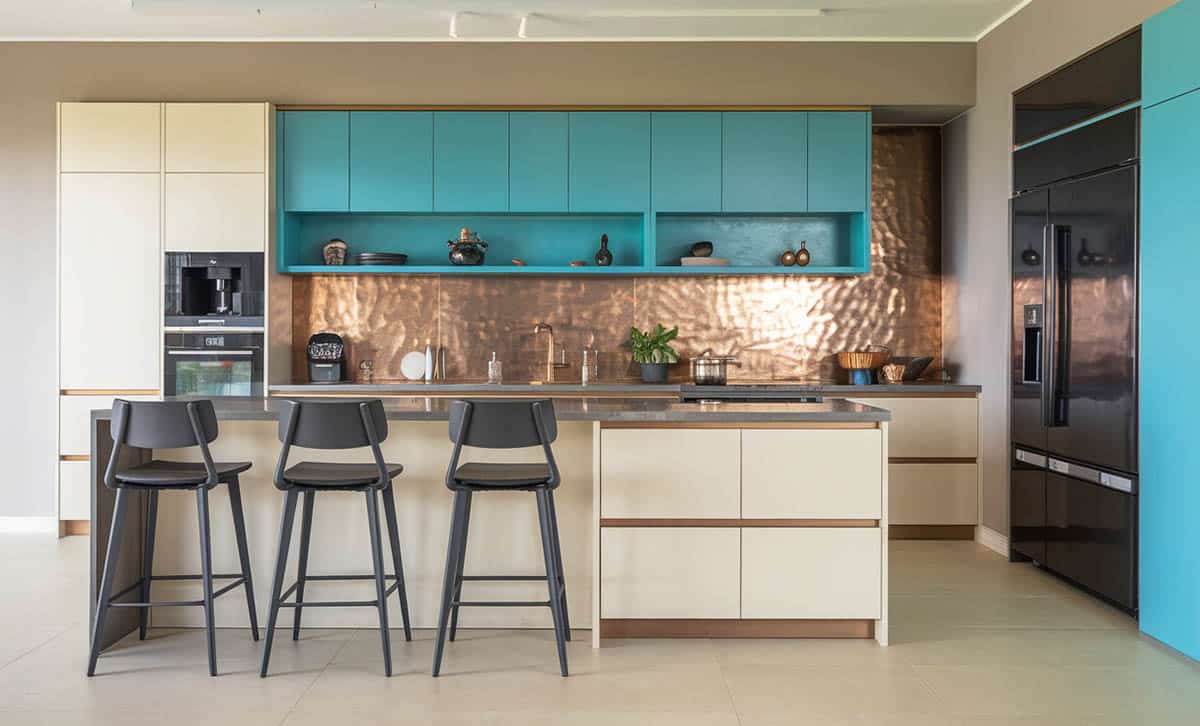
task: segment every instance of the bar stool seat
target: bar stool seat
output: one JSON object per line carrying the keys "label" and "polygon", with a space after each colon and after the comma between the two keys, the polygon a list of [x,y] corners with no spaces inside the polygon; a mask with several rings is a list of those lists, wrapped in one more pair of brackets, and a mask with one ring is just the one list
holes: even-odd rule
{"label": "bar stool seat", "polygon": [[549,486],[552,479],[552,474],[549,465],[541,463],[467,463],[457,468],[453,476],[455,483],[459,486],[476,489],[526,489]]}
{"label": "bar stool seat", "polygon": [[[376,464],[364,464],[325,462],[300,462],[286,469],[283,474],[283,480],[289,485],[304,488],[355,491],[366,488],[378,488],[380,480],[379,469]],[[388,481],[397,477],[403,472],[403,465],[385,462]]]}
{"label": "bar stool seat", "polygon": [[119,468],[115,473],[116,486],[132,486],[141,488],[188,489],[203,486],[209,488],[232,480],[252,467],[251,462],[212,462],[217,475],[217,483],[208,483],[208,472],[203,462],[182,462],[153,460],[136,466]]}

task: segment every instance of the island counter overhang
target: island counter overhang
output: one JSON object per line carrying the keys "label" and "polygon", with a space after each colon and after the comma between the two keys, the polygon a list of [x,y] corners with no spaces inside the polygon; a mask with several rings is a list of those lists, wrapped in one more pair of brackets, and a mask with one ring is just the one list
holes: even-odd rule
{"label": "island counter overhang", "polygon": [[[887,643],[887,410],[832,397],[818,404],[695,404],[663,399],[603,397],[555,400],[561,432],[554,448],[565,480],[557,495],[573,626],[591,629],[594,646],[603,637],[868,637]],[[451,498],[443,483],[450,447],[446,429],[448,399],[393,396],[384,400],[391,434],[383,446],[386,459],[406,465],[396,489],[413,627],[432,627],[444,561]],[[253,461],[242,480],[253,574],[260,583],[268,582],[282,498],[270,480],[280,447],[276,435],[279,401],[270,399],[215,399],[221,434],[212,448],[217,459]],[[540,573],[535,507],[518,493],[486,496],[473,520],[466,570],[489,574]],[[314,527],[309,573],[365,571],[371,563],[359,497],[322,496]],[[155,575],[198,571],[193,497],[161,497],[153,562]],[[101,482],[111,451],[110,410],[91,412],[92,473],[90,608],[94,608],[102,558],[108,539],[114,496]],[[114,591],[138,582],[144,564],[145,503],[131,505]],[[549,615],[539,610],[489,608],[463,614],[463,627],[549,627]],[[214,491],[213,546],[217,571],[237,561],[223,488]],[[373,613],[319,609],[305,616],[308,627],[375,627]],[[104,648],[137,629],[137,608],[115,609],[105,629]],[[151,614],[155,626],[199,626],[199,615],[188,608],[163,608]],[[245,610],[227,598],[216,607],[218,626],[245,628]],[[480,583],[496,599],[529,599],[529,583]],[[197,451],[122,450],[130,462],[155,457],[196,460]],[[529,461],[528,451],[473,453],[477,459]],[[188,585],[155,580],[155,591],[186,597]],[[309,458],[357,460],[352,452],[310,452]],[[265,588],[259,586],[258,610],[266,612]],[[327,587],[353,593],[356,583]]]}

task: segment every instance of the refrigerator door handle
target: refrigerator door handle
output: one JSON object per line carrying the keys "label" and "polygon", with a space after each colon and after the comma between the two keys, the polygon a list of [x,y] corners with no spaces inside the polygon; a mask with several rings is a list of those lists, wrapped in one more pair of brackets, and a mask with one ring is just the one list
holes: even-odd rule
{"label": "refrigerator door handle", "polygon": [[1043,427],[1055,427],[1055,401],[1057,386],[1057,334],[1058,262],[1057,227],[1053,224],[1046,224],[1043,229],[1043,365],[1042,385],[1040,391]]}

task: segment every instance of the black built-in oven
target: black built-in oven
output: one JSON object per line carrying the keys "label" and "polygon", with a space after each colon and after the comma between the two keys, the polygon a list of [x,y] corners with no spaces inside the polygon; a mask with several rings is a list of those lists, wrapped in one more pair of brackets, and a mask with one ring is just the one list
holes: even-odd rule
{"label": "black built-in oven", "polygon": [[206,330],[197,332],[170,332],[165,335],[164,366],[164,394],[170,396],[233,397],[238,396],[262,396],[264,375],[263,334]]}

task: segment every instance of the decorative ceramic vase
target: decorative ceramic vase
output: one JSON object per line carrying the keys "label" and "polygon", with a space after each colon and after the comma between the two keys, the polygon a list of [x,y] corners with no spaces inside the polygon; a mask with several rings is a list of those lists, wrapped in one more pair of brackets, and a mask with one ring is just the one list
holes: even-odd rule
{"label": "decorative ceramic vase", "polygon": [[337,266],[344,265],[347,252],[347,245],[343,240],[334,238],[322,247],[323,260],[326,265]]}
{"label": "decorative ceramic vase", "polygon": [[790,250],[785,250],[780,256],[780,264],[790,267],[796,264],[796,255]]}
{"label": "decorative ceramic vase", "polygon": [[795,252],[795,264],[802,267],[808,265],[811,260],[811,256],[806,247],[806,241],[801,241],[800,245],[800,249]]}
{"label": "decorative ceramic vase", "polygon": [[613,256],[608,247],[608,238],[607,234],[602,234],[601,239],[601,245],[595,256],[595,263],[599,266],[610,266],[613,261]]}

